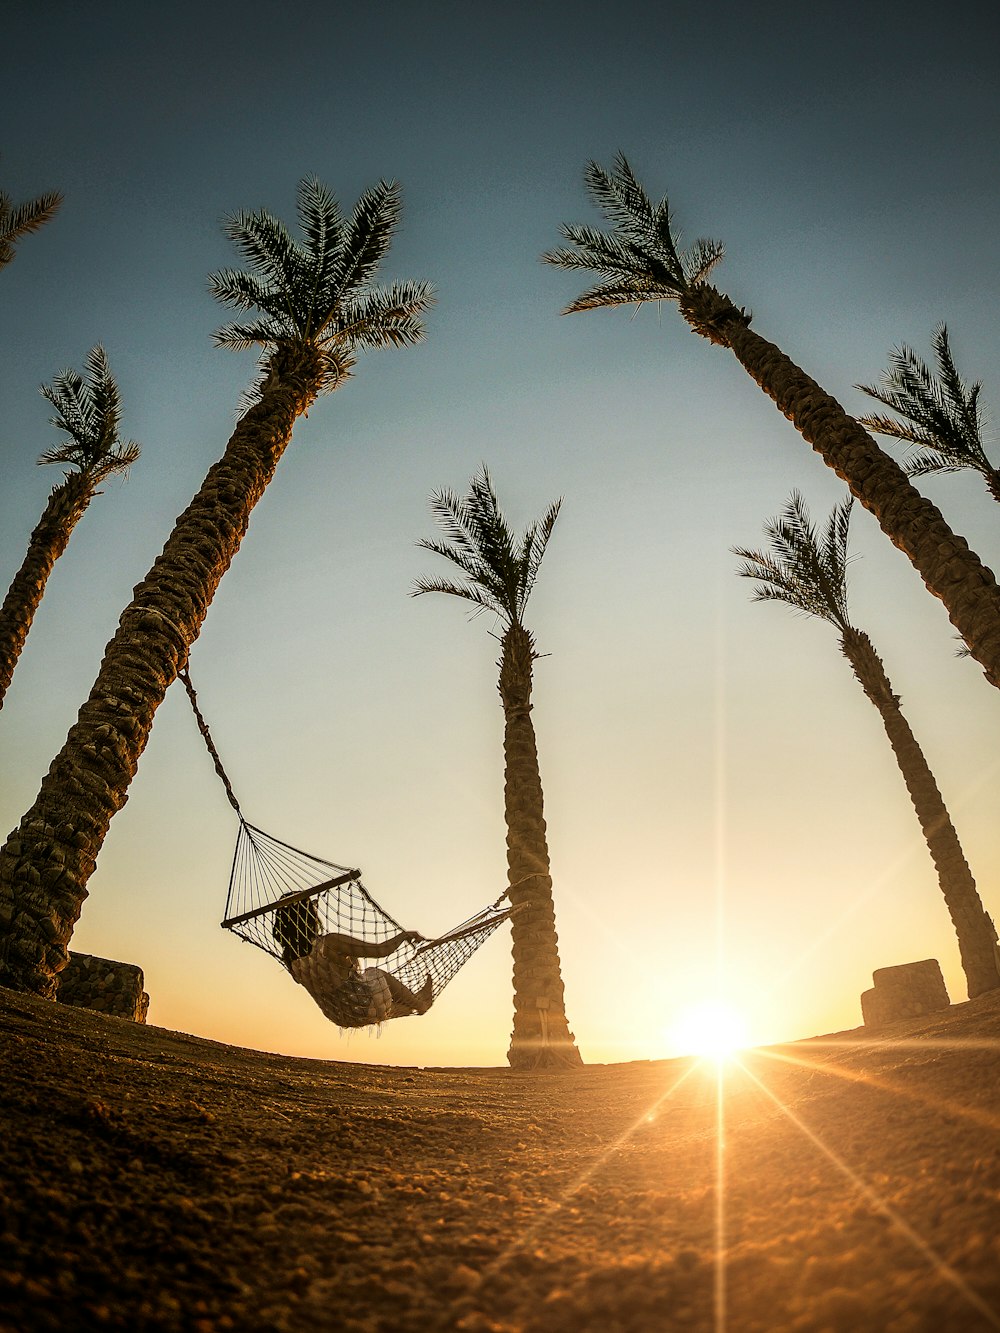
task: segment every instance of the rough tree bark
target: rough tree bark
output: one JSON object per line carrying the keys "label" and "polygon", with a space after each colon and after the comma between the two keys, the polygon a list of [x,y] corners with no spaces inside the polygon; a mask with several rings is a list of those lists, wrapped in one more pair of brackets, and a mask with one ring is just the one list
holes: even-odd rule
{"label": "rough tree bark", "polygon": [[997,952],[997,931],[983,904],[935,778],[899,706],[881,660],[867,634],[852,628],[842,633],[841,648],[860,684],[880,715],[938,873],[939,884],[955,929],[970,999],[1000,985]]}
{"label": "rough tree bark", "polygon": [[876,519],[890,540],[907,555],[931,593],[942,601],[952,622],[991,683],[1000,689],[1000,588],[992,571],[969,548],[966,540],[952,531],[937,508],[918,491],[902,469],[842,407],[777,347],[750,329],[750,315],[709,284],[698,284],[680,297],[680,311],[696,333],[731,350],[749,374]]}
{"label": "rough tree bark", "polygon": [[211,468],[199,492],[178,519],[162,551],[121,617],[120,628],[107,646],[96,682],[41,786],[38,798],[0,851],[0,985],[53,997],[56,987],[55,976],[67,964],[67,946],[88,891],[86,887],[114,814],[124,805],[157,710],[199,632],[216,589],[239,548],[251,515],[289,442],[295,421],[315,400],[322,377],[318,354],[311,348],[282,343],[265,364],[259,401],[241,417],[222,458]]}
{"label": "rough tree bark", "polygon": [[534,729],[530,714],[534,647],[530,633],[516,623],[507,630],[502,641],[499,686],[505,721],[504,750],[509,898],[516,910],[512,918],[514,1021],[508,1059],[513,1069],[578,1066],[583,1063],[568,1025],[559,957],[543,801]]}
{"label": "rough tree bark", "polygon": [[31,535],[26,556],[0,608],[0,703],[1,707],[34,617],[43,596],[48,578],[56,561],[64,552],[74,529],[94,495],[94,479],[83,470],[70,474],[52,490],[40,519]]}

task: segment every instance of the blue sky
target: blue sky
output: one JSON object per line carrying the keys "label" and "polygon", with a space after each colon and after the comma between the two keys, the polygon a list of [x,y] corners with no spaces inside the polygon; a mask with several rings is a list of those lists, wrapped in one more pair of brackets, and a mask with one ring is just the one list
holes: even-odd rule
{"label": "blue sky", "polygon": [[[232,209],[265,207],[292,221],[297,180],[315,173],[348,205],[380,176],[402,182],[404,221],[382,276],[429,279],[438,293],[424,345],[365,357],[351,382],[302,421],[192,652],[191,670],[249,817],[284,838],[364,869],[369,888],[406,922],[433,933],[495,897],[504,883],[501,729],[490,627],[445,599],[407,599],[412,578],[434,566],[413,544],[431,530],[426,498],[439,485],[461,489],[484,459],[516,526],[565,497],[529,616],[541,648],[535,708],[570,1019],[587,1059],[630,1059],[668,1053],[671,1021],[715,975],[717,901],[724,900],[729,983],[762,1040],[855,1026],[872,968],[935,955],[957,1000],[964,995],[950,924],[882,729],[825,628],[750,602],[728,548],[752,544],[795,486],[823,518],[842,488],[727,354],[692,336],[672,308],[557,317],[582,284],[539,263],[564,221],[596,221],[581,184],[584,165],[624,150],[654,196],[668,190],[682,234],[726,241],[718,285],[754,312],[755,324],[853,411],[866,410],[852,383],[873,380],[901,340],[929,355],[931,330],[946,319],[959,365],[996,405],[995,222],[998,214],[996,36],[980,5],[790,6],[508,6],[489,17],[469,4],[312,5],[45,6],[6,20],[0,186],[16,199],[58,187],[66,205],[1,274],[0,573],[12,578],[55,473],[33,463],[55,440],[37,386],[103,341],[124,394],[124,431],[145,449],[130,479],[96,499],[55,570],[0,718],[0,814],[14,827],[88,691],[120,612],[227,438],[254,360],[212,349],[210,334],[227,316],[208,296],[205,274],[234,261],[219,222]],[[145,966],[157,1024],[308,1054],[419,1063],[501,1063],[509,1034],[509,955],[495,938],[427,1018],[389,1026],[378,1041],[340,1039],[278,968],[218,932],[234,827],[182,697],[169,692],[126,807],[113,823],[73,944]],[[971,662],[957,660],[947,617],[864,513],[855,514],[851,601],[857,623],[871,633],[949,802],[988,907],[1000,912],[995,821],[997,698]],[[997,513],[974,477],[922,483],[953,525],[996,567]]]}

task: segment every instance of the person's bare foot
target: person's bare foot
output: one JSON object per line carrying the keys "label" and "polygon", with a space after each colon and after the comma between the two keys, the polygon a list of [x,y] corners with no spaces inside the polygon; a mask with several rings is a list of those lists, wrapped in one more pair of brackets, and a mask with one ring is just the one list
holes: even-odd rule
{"label": "person's bare foot", "polygon": [[417,1002],[416,1012],[421,1015],[428,1010],[433,1002],[433,984],[432,977],[428,974],[424,984],[419,991],[416,992],[414,997]]}

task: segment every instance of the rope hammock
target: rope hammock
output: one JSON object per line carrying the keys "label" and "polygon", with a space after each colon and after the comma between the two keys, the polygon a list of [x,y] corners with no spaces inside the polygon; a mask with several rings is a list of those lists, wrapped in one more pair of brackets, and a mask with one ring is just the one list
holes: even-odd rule
{"label": "rope hammock", "polygon": [[[244,817],[201,711],[186,667],[180,673],[199,727],[239,825],[222,927],[277,959],[312,997],[326,1017],[342,1028],[360,1028],[425,1010],[498,926],[509,918],[514,908],[502,906],[508,892],[445,935],[431,941],[405,929],[366,891],[358,869],[343,866],[294,847],[250,824]],[[362,967],[358,959],[377,959],[378,966]]]}

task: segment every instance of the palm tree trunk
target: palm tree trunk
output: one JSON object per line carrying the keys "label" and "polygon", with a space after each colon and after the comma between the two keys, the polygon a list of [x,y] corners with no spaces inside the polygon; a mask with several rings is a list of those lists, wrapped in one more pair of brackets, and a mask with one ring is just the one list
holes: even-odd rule
{"label": "palm tree trunk", "polygon": [[530,702],[534,648],[530,633],[516,623],[506,631],[502,644],[499,685],[505,720],[504,750],[509,898],[515,909],[512,919],[514,1022],[508,1060],[514,1070],[579,1065],[583,1063],[568,1025],[558,949],[542,791]]}
{"label": "palm tree trunk", "polygon": [[1000,978],[996,928],[985,910],[955,830],[931,770],[899,706],[881,661],[866,633],[851,628],[843,632],[840,645],[864,691],[879,712],[937,870],[940,886],[955,928],[970,999],[1000,986]]}
{"label": "palm tree trunk", "polygon": [[900,467],[844,409],[774,345],[749,329],[750,316],[711,286],[702,283],[680,299],[680,310],[695,332],[731,350],[749,374],[876,519],[890,540],[909,557],[930,592],[943,602],[953,624],[993,685],[1000,689],[1000,588],[992,571],[982,563],[963,538],[952,532],[937,508],[920,494]]}
{"label": "palm tree trunk", "polygon": [[67,946],[87,892],[86,886],[114,814],[123,806],[157,710],[196,638],[219,583],[237,551],[253,511],[288,444],[295,420],[314,401],[321,376],[314,351],[282,345],[269,357],[259,401],[240,418],[222,459],[211,468],[200,490],[178,521],[161,553],[121,617],[120,628],[107,646],[96,682],[43,782],[36,801],[0,852],[0,985],[53,997],[56,975],[68,961]]}
{"label": "palm tree trunk", "polygon": [[42,515],[31,536],[25,558],[0,608],[0,709],[54,564],[64,551],[75,526],[85,511],[94,493],[92,479],[86,471],[77,471],[70,474],[52,490]]}

